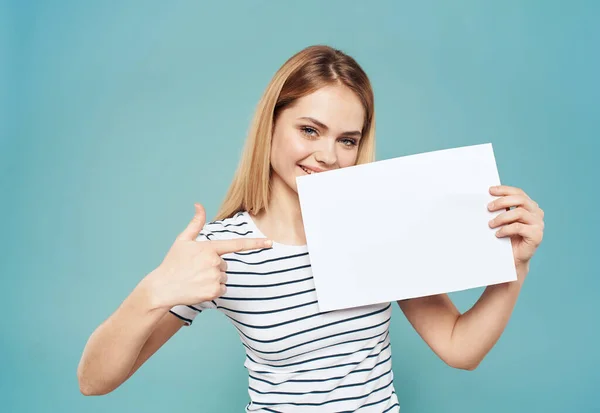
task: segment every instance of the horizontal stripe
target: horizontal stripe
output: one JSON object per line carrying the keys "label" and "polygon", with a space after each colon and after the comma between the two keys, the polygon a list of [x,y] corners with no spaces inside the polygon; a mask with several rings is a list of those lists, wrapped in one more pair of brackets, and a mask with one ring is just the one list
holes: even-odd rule
{"label": "horizontal stripe", "polygon": [[190,319],[184,317],[176,313],[171,310],[169,310],[169,312],[178,318],[191,324],[192,324],[193,321]]}
{"label": "horizontal stripe", "polygon": [[229,230],[213,230],[210,232],[217,233],[232,233],[237,235],[244,236],[253,233],[253,231],[248,231],[244,233],[240,233],[235,231]]}
{"label": "horizontal stripe", "polygon": [[218,224],[216,223],[222,224],[226,221],[229,221],[241,216],[244,215],[244,211],[239,211],[230,217],[220,220],[215,220],[209,223],[210,224]]}
{"label": "horizontal stripe", "polygon": [[[276,354],[291,350],[302,346],[309,343],[313,343],[318,341],[353,333],[363,331],[381,326],[390,321],[390,318],[379,324],[362,328],[341,333],[318,338],[296,345],[287,348],[282,350],[276,351],[261,351],[251,348],[255,352],[263,354]],[[240,333],[245,336],[239,329],[237,326],[236,327]],[[269,361],[275,361],[274,359]],[[360,338],[356,340],[361,340]]]}
{"label": "horizontal stripe", "polygon": [[371,382],[378,380],[383,377],[390,374],[393,370],[387,370],[387,371],[364,382],[354,383],[347,384],[338,386],[328,390],[315,390],[307,392],[280,392],[276,391],[270,392],[262,392],[257,390],[250,386],[249,385],[249,389],[259,394],[264,395],[275,395],[298,396],[305,396],[311,394],[328,394],[333,392],[339,389],[355,387],[359,386],[363,386]]}
{"label": "horizontal stripe", "polygon": [[[354,354],[358,352],[374,350],[376,347],[384,342],[388,336],[387,332],[384,337],[372,347],[367,348],[363,348],[359,350],[354,352],[333,354],[332,355],[317,357],[299,362],[277,365],[271,365],[264,363],[259,363],[250,356],[248,354],[247,356],[251,361],[255,363],[273,367],[288,367],[324,359],[338,357],[343,357]],[[375,357],[390,346],[389,345],[381,349],[380,352],[375,355],[371,355],[366,357]],[[376,338],[378,335],[375,336],[370,338]]]}
{"label": "horizontal stripe", "polygon": [[310,276],[308,277],[296,280],[270,284],[259,284],[255,285],[239,284],[230,284],[226,283],[227,288],[228,287],[245,288],[262,288],[273,287],[292,284],[306,281],[310,280],[314,277]]}
{"label": "horizontal stripe", "polygon": [[302,321],[319,316],[327,313],[317,313],[298,318],[275,324],[258,326],[245,323],[240,322],[242,321],[237,320],[233,317],[227,315],[230,319],[238,324],[249,328],[258,329],[265,329],[278,327],[296,322]]}
{"label": "horizontal stripe", "polygon": [[[332,344],[318,349],[319,350],[330,349],[330,348],[345,344],[354,343],[371,340],[371,339],[379,337],[381,333],[377,334],[369,337],[356,339]],[[277,362],[278,361],[285,361],[290,359],[299,357],[314,351],[313,350],[302,353],[296,354],[292,356],[281,359],[269,359],[262,357],[261,358],[267,361]],[[319,368],[317,369],[301,370],[295,371],[299,373],[302,372],[308,372],[308,371],[325,369],[327,368]],[[246,343],[242,342],[242,346],[243,345],[250,350],[257,352],[257,351],[253,349],[248,347]],[[274,366],[263,363],[256,363],[265,366],[280,367],[278,366]],[[266,371],[255,371],[258,373],[273,373]],[[355,365],[355,363],[349,363],[345,366]],[[390,344],[388,344],[382,351],[386,349]],[[342,365],[338,365],[331,367],[334,368]],[[365,358],[369,358],[373,356],[368,356]],[[250,358],[250,357],[247,353],[247,357]]]}
{"label": "horizontal stripe", "polygon": [[399,408],[399,403],[397,402],[389,408],[383,411],[382,413],[386,413],[390,411],[391,411],[391,409],[398,406]]}
{"label": "horizontal stripe", "polygon": [[[388,396],[382,399],[375,402],[368,403],[363,405],[356,410],[345,411],[335,412],[338,413],[352,413],[366,407],[368,407],[376,405],[386,401],[390,400],[394,394],[395,393],[393,393]],[[396,403],[388,408],[388,409],[384,410],[383,413],[387,412],[392,408],[400,405]]]}
{"label": "horizontal stripe", "polygon": [[[268,340],[258,340],[244,334],[245,337],[253,341],[261,343],[272,343],[280,341],[299,335],[304,334],[335,325],[347,322],[356,320],[378,314],[389,309],[390,305],[389,303],[388,306],[382,309],[369,313],[349,318],[326,324],[319,325],[319,326],[304,330],[293,333],[276,339]],[[356,331],[361,331],[360,329]]]}
{"label": "horizontal stripe", "polygon": [[280,312],[303,307],[308,305],[315,304],[319,301],[316,300],[305,303],[299,304],[294,306],[286,307],[279,309],[274,310],[258,311],[250,311],[236,310],[221,306],[217,306],[220,309],[241,314],[251,314],[255,315],[262,314],[270,314]]}
{"label": "horizontal stripe", "polygon": [[[369,394],[353,397],[342,398],[329,400],[319,403],[305,403],[285,402],[285,401],[274,403],[261,402],[253,401],[253,404],[259,405],[263,405],[267,406],[272,405],[287,404],[297,406],[320,406],[331,403],[343,401],[356,400],[360,399],[365,398],[376,392],[383,390],[393,384],[391,380],[389,383],[381,387],[370,392]],[[251,390],[250,386],[248,390]]]}
{"label": "horizontal stripe", "polygon": [[304,256],[308,256],[308,252],[304,252],[306,253],[301,253],[288,256],[286,256],[255,262],[248,262],[237,259],[231,258],[224,258],[225,261],[232,262],[238,262],[242,264],[249,265],[262,265],[268,263],[281,261],[289,259],[302,257]]}
{"label": "horizontal stripe", "polygon": [[[305,379],[291,379],[276,383],[268,381],[269,380],[258,378],[249,373],[249,377],[255,380],[263,382],[275,386],[290,382],[301,383],[310,383],[323,382],[333,380],[342,379],[352,374],[371,371],[376,367],[382,364],[387,363],[391,359],[391,355],[385,359],[375,364],[372,368],[368,368],[353,370],[346,375],[342,376],[334,376],[321,379],[311,379],[313,380]],[[377,354],[377,356],[381,354],[381,352]],[[313,371],[312,369],[308,371]]]}
{"label": "horizontal stripe", "polygon": [[294,293],[283,295],[271,297],[227,297],[223,296],[219,298],[222,300],[247,301],[253,301],[272,300],[290,297],[299,295],[315,291],[313,287],[312,289],[302,291]]}
{"label": "horizontal stripe", "polygon": [[262,248],[262,249],[250,251],[248,252],[235,252],[232,254],[244,256],[251,255],[264,252],[265,251],[271,250],[271,248]]}
{"label": "horizontal stripe", "polygon": [[364,382],[360,383],[354,383],[342,385],[333,388],[328,390],[315,390],[307,392],[280,392],[276,391],[268,392],[262,392],[255,389],[249,386],[249,389],[259,394],[266,395],[270,394],[298,396],[303,396],[309,394],[327,394],[342,388],[347,388],[361,386],[377,380],[385,376],[390,374],[392,370],[387,370],[387,371]]}
{"label": "horizontal stripe", "polygon": [[311,267],[311,266],[312,265],[308,264],[306,265],[298,266],[296,267],[273,271],[263,272],[258,272],[238,271],[226,271],[227,274],[236,275],[269,275],[288,272]]}
{"label": "horizontal stripe", "polygon": [[242,223],[232,224],[227,224],[222,226],[226,227],[233,226],[238,227],[244,225],[248,225],[248,223],[246,222],[240,222]]}
{"label": "horizontal stripe", "polygon": [[[366,404],[363,406],[360,407],[368,407],[390,400],[393,395],[393,393],[387,397],[378,401],[379,402],[374,402]],[[383,413],[390,411],[392,408],[400,405],[397,403],[387,408],[389,409],[384,410]]]}

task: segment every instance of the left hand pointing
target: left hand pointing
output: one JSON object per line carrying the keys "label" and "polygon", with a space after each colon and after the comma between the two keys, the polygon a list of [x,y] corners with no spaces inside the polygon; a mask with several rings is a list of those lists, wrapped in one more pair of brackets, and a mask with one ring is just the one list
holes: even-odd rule
{"label": "left hand pointing", "polygon": [[488,211],[496,211],[502,209],[508,210],[498,215],[488,223],[491,228],[501,227],[495,234],[499,237],[510,237],[516,266],[518,270],[522,268],[528,269],[529,262],[543,239],[544,225],[544,211],[522,189],[509,186],[502,185],[495,187],[490,187],[490,194],[500,196],[488,205]]}

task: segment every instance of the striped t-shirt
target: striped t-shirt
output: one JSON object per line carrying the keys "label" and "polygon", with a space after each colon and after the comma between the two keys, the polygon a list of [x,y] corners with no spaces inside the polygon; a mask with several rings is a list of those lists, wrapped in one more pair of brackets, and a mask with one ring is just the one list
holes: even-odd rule
{"label": "striped t-shirt", "polygon": [[[307,246],[293,246],[274,243],[272,248],[226,254],[222,257],[227,263],[227,292],[217,299],[192,306],[178,305],[169,310],[188,324],[204,309],[217,309],[227,316],[236,328],[246,352],[245,366],[249,374],[249,403],[245,406],[247,412],[399,412],[399,404],[394,389],[389,328],[392,311],[391,304],[387,303],[326,312],[319,311]],[[244,211],[224,220],[207,223],[197,237],[197,241],[228,239],[243,237],[265,237],[258,229],[249,214]]]}

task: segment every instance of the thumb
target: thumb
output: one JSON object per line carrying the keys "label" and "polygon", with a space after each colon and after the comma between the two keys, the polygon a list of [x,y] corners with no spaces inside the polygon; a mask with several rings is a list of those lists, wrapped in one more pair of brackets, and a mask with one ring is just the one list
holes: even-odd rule
{"label": "thumb", "polygon": [[200,203],[195,203],[195,214],[191,221],[185,229],[178,237],[178,239],[183,240],[195,240],[199,233],[203,228],[205,224],[206,213],[204,208]]}

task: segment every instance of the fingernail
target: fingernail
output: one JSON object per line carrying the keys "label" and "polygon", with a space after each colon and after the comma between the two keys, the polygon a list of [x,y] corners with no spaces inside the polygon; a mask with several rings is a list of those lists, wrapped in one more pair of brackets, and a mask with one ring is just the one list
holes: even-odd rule
{"label": "fingernail", "polygon": [[491,209],[494,207],[494,202],[492,202],[488,204],[488,208]]}
{"label": "fingernail", "polygon": [[270,240],[266,240],[265,239],[264,244],[267,247],[271,247],[272,245],[272,241]]}

